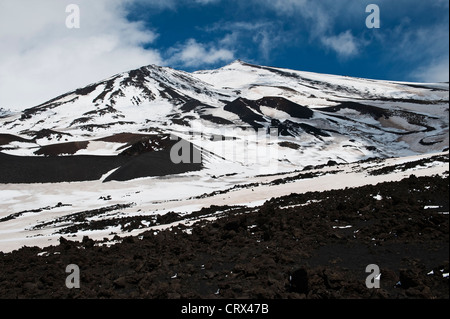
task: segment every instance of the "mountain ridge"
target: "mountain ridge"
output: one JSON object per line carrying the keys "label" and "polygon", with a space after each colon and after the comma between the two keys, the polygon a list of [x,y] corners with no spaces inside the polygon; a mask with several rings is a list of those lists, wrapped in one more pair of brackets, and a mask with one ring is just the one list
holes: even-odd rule
{"label": "mountain ridge", "polygon": [[[373,157],[387,157],[404,156],[441,151],[448,147],[448,88],[441,84],[417,84],[356,78],[253,65],[239,59],[219,69],[198,71],[190,73],[156,65],[149,65],[115,75],[69,92],[36,106],[15,114],[7,114],[0,120],[0,134],[5,135],[0,150],[6,154],[34,156],[45,154],[41,149],[47,145],[63,143],[80,143],[87,146],[76,151],[74,155],[118,155],[120,145],[108,145],[104,152],[91,152],[98,139],[123,133],[145,134],[150,133],[179,135],[195,144],[205,144],[205,150],[215,153],[221,144],[218,156],[226,158],[224,148],[227,142],[214,140],[213,136],[232,136],[238,140],[245,140],[250,131],[278,129],[278,143],[269,142],[267,146],[274,152],[276,161],[285,161],[295,167],[311,161],[305,157],[312,156],[319,162],[342,159],[346,162]],[[294,145],[295,152],[286,153],[286,149],[279,145]]]}

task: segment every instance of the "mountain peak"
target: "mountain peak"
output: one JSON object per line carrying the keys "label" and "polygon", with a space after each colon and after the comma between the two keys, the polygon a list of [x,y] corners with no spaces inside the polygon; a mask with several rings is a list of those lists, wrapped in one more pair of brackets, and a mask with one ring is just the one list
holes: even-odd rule
{"label": "mountain peak", "polygon": [[223,69],[228,68],[232,68],[238,66],[244,66],[249,64],[244,61],[240,59],[236,59],[238,60],[235,60],[221,68]]}
{"label": "mountain peak", "polygon": [[240,59],[237,59],[235,60],[230,63],[229,64],[229,65],[236,64],[244,64],[245,62],[244,61]]}

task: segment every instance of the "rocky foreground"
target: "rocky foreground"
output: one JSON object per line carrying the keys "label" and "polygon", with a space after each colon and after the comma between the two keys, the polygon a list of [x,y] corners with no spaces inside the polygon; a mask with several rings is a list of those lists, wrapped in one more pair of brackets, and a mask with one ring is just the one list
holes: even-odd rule
{"label": "rocky foreground", "polygon": [[[203,220],[191,227],[181,224],[164,231],[144,233],[137,237],[117,238],[118,243],[111,246],[85,237],[81,243],[62,238],[59,245],[45,248],[25,247],[7,254],[0,252],[0,298],[133,298],[167,299],[266,298],[327,299],[332,298],[449,299],[449,181],[447,172],[446,177],[417,177],[413,175],[399,182],[391,182],[345,190],[297,194],[269,200],[261,207],[247,208],[211,207],[198,213],[225,211],[225,216],[219,219]],[[380,289],[366,288],[366,267],[369,263],[378,265],[381,272]],[[74,263],[80,268],[80,288],[66,288],[66,266]]]}

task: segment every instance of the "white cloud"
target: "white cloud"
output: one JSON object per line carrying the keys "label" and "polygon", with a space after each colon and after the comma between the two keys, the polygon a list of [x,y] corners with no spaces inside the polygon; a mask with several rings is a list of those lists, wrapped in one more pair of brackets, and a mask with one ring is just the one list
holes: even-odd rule
{"label": "white cloud", "polygon": [[412,77],[418,81],[423,82],[449,82],[449,57],[447,56],[433,61],[428,65],[420,67],[412,73]]}
{"label": "white cloud", "polygon": [[195,2],[200,4],[205,5],[213,3],[217,3],[221,1],[222,0],[195,0]]}
{"label": "white cloud", "polygon": [[447,82],[449,78],[449,55],[448,50],[449,40],[449,35],[448,24],[437,23],[429,26],[413,27],[411,21],[405,21],[394,28],[389,32],[384,32],[377,41],[384,44],[385,59],[392,61],[406,61],[413,65],[412,70],[406,70],[403,75],[407,80],[424,82]]}
{"label": "white cloud", "polygon": [[323,36],[321,40],[324,45],[332,49],[337,53],[340,58],[346,58],[357,55],[359,52],[359,47],[360,45],[357,40],[352,34],[350,30],[346,30],[348,31],[343,32],[336,36]]}
{"label": "white cloud", "polygon": [[[132,0],[132,2],[143,5],[148,8],[151,8],[155,10],[166,10],[164,9],[172,10],[176,10],[182,6],[187,5],[206,5],[218,3],[223,0]],[[129,1],[131,0],[124,0]]]}
{"label": "white cloud", "polygon": [[194,39],[190,39],[184,44],[169,50],[170,57],[167,61],[171,64],[180,65],[187,67],[197,67],[203,65],[209,65],[221,62],[228,62],[234,59],[234,53],[228,49],[218,47],[213,44],[205,44],[199,43]]}
{"label": "white cloud", "polygon": [[308,0],[259,0],[259,2],[266,6],[272,7],[274,9],[283,14],[294,14],[298,13],[298,10],[303,10],[310,4]]}
{"label": "white cloud", "polygon": [[274,10],[277,14],[291,18],[296,18],[303,21],[305,26],[310,34],[311,38],[318,38],[333,27],[337,14],[341,12],[342,6],[345,6],[342,1],[337,1],[323,0],[319,1],[305,0],[257,0],[259,1],[252,0],[265,7]]}
{"label": "white cloud", "polygon": [[223,32],[227,33],[217,42],[223,47],[233,51],[238,51],[242,54],[249,53],[249,55],[258,55],[261,60],[269,61],[274,50],[283,44],[291,42],[295,40],[292,31],[288,31],[282,30],[282,26],[279,22],[273,21],[263,21],[247,22],[241,21],[239,22],[217,23],[214,25],[204,29],[207,32]]}
{"label": "white cloud", "polygon": [[257,2],[273,10],[279,15],[292,19],[297,18],[303,29],[303,33],[307,35],[311,43],[318,43],[336,52],[339,58],[349,58],[358,55],[362,46],[363,41],[354,36],[350,30],[340,33],[336,35],[336,24],[341,23],[348,25],[352,24],[359,17],[365,17],[365,8],[359,3],[349,4],[348,1],[338,1],[324,0],[320,1],[304,0],[261,0]]}
{"label": "white cloud", "polygon": [[144,29],[140,23],[130,22],[126,19],[124,7],[130,1],[108,0],[77,0],[81,13],[81,29],[66,29],[65,20],[69,14],[65,12],[66,6],[74,1],[48,0],[2,0],[0,6],[0,107],[18,109],[34,106],[58,95],[118,73],[149,64],[163,64],[159,51],[142,49],[144,44],[151,44],[158,36],[155,32]]}
{"label": "white cloud", "polygon": [[180,0],[123,0],[126,2],[131,2],[134,4],[142,5],[153,10],[164,10],[168,9],[171,10],[175,10],[180,2]]}

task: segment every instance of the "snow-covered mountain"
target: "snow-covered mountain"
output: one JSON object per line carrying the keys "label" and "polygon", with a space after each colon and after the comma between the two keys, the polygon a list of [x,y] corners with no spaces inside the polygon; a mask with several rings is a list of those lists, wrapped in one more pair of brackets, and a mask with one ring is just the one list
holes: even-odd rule
{"label": "snow-covered mountain", "polygon": [[347,162],[373,157],[405,156],[440,151],[448,147],[448,112],[449,90],[448,83],[423,84],[373,80],[321,74],[254,65],[238,60],[222,68],[190,73],[153,65],[126,72],[62,95],[40,105],[1,119],[0,128],[2,135],[1,152],[12,155],[48,155],[45,150],[54,145],[72,143],[70,152],[61,151],[55,155],[116,155],[123,151],[122,147],[131,141],[122,139],[122,144],[108,144],[100,139],[123,133],[146,134],[175,134],[222,158],[243,163],[238,151],[229,154],[229,137],[246,145],[257,130],[278,132],[277,139],[265,139],[269,151],[279,162],[297,168],[330,161]]}
{"label": "snow-covered mountain", "polygon": [[[181,223],[189,227],[199,220],[217,218],[240,206],[254,207],[261,205],[268,199],[292,194],[356,187],[390,181],[399,181],[413,174],[417,176],[448,176],[449,83],[407,83],[372,80],[320,74],[253,65],[239,60],[219,69],[189,73],[154,65],[123,73],[65,94],[20,113],[0,112],[0,251],[9,251],[28,245],[43,247],[57,243],[62,234],[79,241],[86,235],[99,240],[106,238],[106,244],[116,243],[116,236],[137,235],[146,230],[157,231]],[[172,158],[179,155],[189,150],[189,161],[176,164]],[[209,209],[212,205],[224,208]],[[380,195],[372,194],[379,201]]]}

